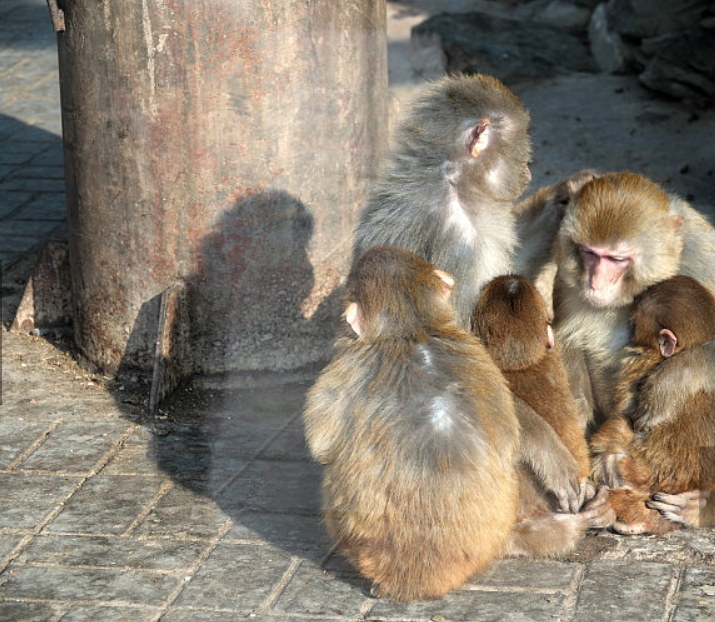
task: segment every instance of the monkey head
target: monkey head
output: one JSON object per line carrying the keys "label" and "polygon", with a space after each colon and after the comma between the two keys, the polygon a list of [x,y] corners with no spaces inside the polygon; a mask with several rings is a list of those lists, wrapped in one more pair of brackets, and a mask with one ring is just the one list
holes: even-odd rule
{"label": "monkey head", "polygon": [[633,342],[637,346],[659,351],[661,355],[666,358],[681,350],[704,343],[715,338],[715,300],[708,290],[696,280],[688,276],[678,275],[652,286],[636,298],[631,315],[631,325],[633,333]]}
{"label": "monkey head", "polygon": [[347,307],[345,317],[357,336],[372,340],[399,337],[415,337],[426,332],[430,327],[443,325],[453,321],[453,310],[448,301],[454,282],[450,276],[434,267],[414,253],[392,246],[370,248],[354,265],[348,277],[346,288]]}
{"label": "monkey head", "polygon": [[513,201],[524,191],[531,178],[528,166],[531,156],[531,146],[528,132],[530,117],[518,98],[496,78],[480,74],[467,76],[459,74],[444,78],[428,87],[425,96],[415,103],[411,119],[403,128],[398,140],[405,145],[419,148],[440,164],[446,177],[453,186],[478,192],[497,201]]}
{"label": "monkey head", "polygon": [[524,276],[507,275],[495,278],[482,290],[475,310],[473,322],[473,331],[484,343],[497,366],[504,371],[513,371],[529,367],[539,362],[554,345],[554,338],[545,303],[533,284]]}
{"label": "monkey head", "polygon": [[559,233],[557,246],[559,269],[566,284],[579,291],[581,298],[587,303],[598,308],[621,307],[629,304],[635,296],[649,286],[677,274],[683,246],[683,236],[680,230],[682,218],[669,210],[669,197],[658,185],[639,175],[625,172],[606,174],[584,185],[567,209]]}

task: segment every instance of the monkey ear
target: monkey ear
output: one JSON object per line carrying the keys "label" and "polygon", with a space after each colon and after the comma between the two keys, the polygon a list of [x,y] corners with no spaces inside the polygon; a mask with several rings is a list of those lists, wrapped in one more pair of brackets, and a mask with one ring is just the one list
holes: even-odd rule
{"label": "monkey ear", "polygon": [[360,336],[362,332],[361,315],[359,307],[357,303],[353,302],[348,305],[345,314],[345,319],[357,336]]}
{"label": "monkey ear", "polygon": [[434,272],[443,282],[444,286],[444,298],[446,301],[449,297],[454,286],[454,279],[447,273],[441,270],[435,269]]}
{"label": "monkey ear", "polygon": [[490,128],[490,120],[485,118],[478,122],[470,131],[467,138],[467,147],[471,156],[476,159],[488,145],[491,131]]}
{"label": "monkey ear", "polygon": [[671,228],[674,233],[677,233],[680,229],[681,225],[683,221],[683,216],[678,215],[674,215],[669,218]]}
{"label": "monkey ear", "polygon": [[662,329],[659,333],[658,339],[661,355],[666,358],[672,356],[675,352],[678,340],[674,333],[668,329]]}
{"label": "monkey ear", "polygon": [[547,347],[548,349],[552,349],[555,345],[555,340],[553,330],[551,325],[547,323]]}

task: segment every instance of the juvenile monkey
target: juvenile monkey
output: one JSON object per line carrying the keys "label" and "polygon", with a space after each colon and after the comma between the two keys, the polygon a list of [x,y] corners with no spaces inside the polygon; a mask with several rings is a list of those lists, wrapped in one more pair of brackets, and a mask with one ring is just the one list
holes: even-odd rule
{"label": "juvenile monkey", "polygon": [[[593,392],[597,419],[601,422],[613,409],[613,389],[628,338],[629,310],[634,297],[651,285],[680,273],[694,276],[711,291],[715,291],[715,263],[711,260],[715,249],[715,230],[685,202],[664,192],[658,185],[639,175],[627,172],[606,174],[585,184],[568,205],[555,243],[555,255],[558,268],[554,288],[554,326],[563,348],[567,369],[579,371],[579,359],[585,360]],[[653,412],[670,412],[668,401],[692,394],[691,386],[681,384],[673,389],[669,397],[660,393]],[[593,413],[587,413],[584,418],[591,418]]]}
{"label": "juvenile monkey", "polygon": [[[456,312],[457,324],[466,331],[470,330],[472,314],[481,288],[493,277],[510,271],[516,244],[514,202],[527,186],[531,176],[528,168],[531,152],[528,130],[529,115],[515,95],[497,79],[483,75],[454,75],[432,84],[414,106],[411,115],[397,128],[395,146],[384,175],[373,187],[356,229],[353,264],[371,247],[393,245],[416,253],[435,267],[452,275],[456,282],[451,300]],[[516,400],[517,416],[522,427],[535,430],[521,452],[535,467],[546,487],[557,495],[564,509],[577,511],[579,498],[576,473],[563,468],[569,459],[568,451],[542,420],[522,401]]]}
{"label": "juvenile monkey", "polygon": [[517,498],[516,463],[520,432],[511,395],[504,378],[479,340],[456,325],[448,298],[454,281],[413,253],[394,247],[379,247],[368,250],[352,268],[346,284],[347,309],[345,316],[357,337],[338,340],[336,354],[308,394],[304,418],[306,437],[313,457],[326,466],[323,484],[323,512],[329,533],[348,560],[374,584],[374,593],[400,601],[438,597],[462,584],[472,573],[484,569],[500,553],[515,522]]}
{"label": "juvenile monkey", "polygon": [[[633,346],[629,349],[617,384],[615,413],[592,438],[594,479],[615,489],[611,495],[611,503],[618,517],[615,528],[623,533],[649,533],[662,534],[678,528],[679,524],[708,525],[715,521],[711,504],[697,503],[708,498],[715,487],[715,393],[698,392],[688,399],[675,417],[647,431],[634,431],[632,418],[638,414],[638,405],[654,389],[650,379],[654,371],[667,360],[671,366],[690,366],[681,358],[689,349],[715,338],[715,298],[693,278],[680,275],[654,285],[636,298],[631,317]],[[652,493],[660,493],[655,501],[651,501]]]}
{"label": "juvenile monkey", "polygon": [[516,243],[513,209],[515,200],[524,191],[531,177],[528,165],[530,158],[529,115],[517,97],[497,79],[484,75],[454,75],[432,84],[414,106],[411,114],[397,129],[395,145],[384,177],[374,185],[357,226],[354,249],[354,262],[370,247],[390,244],[415,252],[437,268],[449,272],[456,280],[453,301],[459,326],[468,331],[470,320],[481,287],[493,277],[510,271]]}
{"label": "juvenile monkey", "polygon": [[[589,455],[584,433],[579,424],[577,409],[569,388],[567,375],[555,343],[545,303],[533,284],[524,276],[501,276],[491,281],[481,293],[474,315],[473,329],[486,346],[489,353],[506,378],[513,393],[527,403],[550,425],[566,446],[577,464],[579,484],[585,497],[590,469]],[[572,550],[588,527],[606,527],[612,522],[613,515],[606,501],[606,491],[590,504],[586,510],[577,514],[557,514],[557,500],[545,490],[529,466],[521,463],[517,523],[506,549],[508,554],[519,555],[563,553]]]}

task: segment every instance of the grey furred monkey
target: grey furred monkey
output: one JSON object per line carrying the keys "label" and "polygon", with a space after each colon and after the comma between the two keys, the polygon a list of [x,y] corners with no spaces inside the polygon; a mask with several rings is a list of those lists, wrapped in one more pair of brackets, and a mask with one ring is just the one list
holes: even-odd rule
{"label": "grey furred monkey", "polygon": [[452,275],[457,283],[452,299],[459,325],[466,330],[470,329],[471,318],[481,287],[494,277],[510,271],[516,244],[514,202],[525,189],[531,178],[528,166],[532,150],[528,133],[530,117],[518,98],[497,79],[484,75],[453,75],[432,84],[414,105],[411,115],[397,128],[395,147],[384,175],[373,187],[357,227],[354,247],[353,264],[368,249],[375,246],[394,245],[416,253],[435,267]]}
{"label": "grey furred monkey", "polygon": [[[517,241],[514,202],[525,189],[531,177],[528,166],[531,154],[528,113],[514,94],[498,80],[488,75],[458,75],[446,77],[427,87],[424,95],[415,102],[412,111],[397,129],[395,144],[385,171],[373,187],[356,229],[353,266],[368,249],[389,244],[416,253],[437,269],[452,275],[456,283],[450,301],[455,309],[457,324],[466,331],[470,330],[472,316],[481,288],[494,277],[511,271]],[[517,398],[514,403],[522,430],[530,431],[522,437],[522,457],[539,476],[545,488],[556,495],[563,510],[577,513],[583,499],[578,477],[578,465],[552,428],[523,401]]]}

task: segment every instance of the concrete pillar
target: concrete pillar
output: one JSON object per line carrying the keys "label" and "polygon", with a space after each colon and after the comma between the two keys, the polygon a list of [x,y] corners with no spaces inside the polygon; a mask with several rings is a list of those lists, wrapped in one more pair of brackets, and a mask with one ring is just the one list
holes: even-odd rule
{"label": "concrete pillar", "polygon": [[110,374],[122,366],[149,369],[153,360],[159,295],[178,280],[186,284],[185,312],[191,369],[200,373],[297,368],[324,358],[333,336],[331,318],[336,315],[335,292],[348,268],[353,226],[387,141],[387,86],[385,0],[144,0],[120,4],[106,0],[62,0],[66,29],[58,37],[76,343],[90,362]]}

